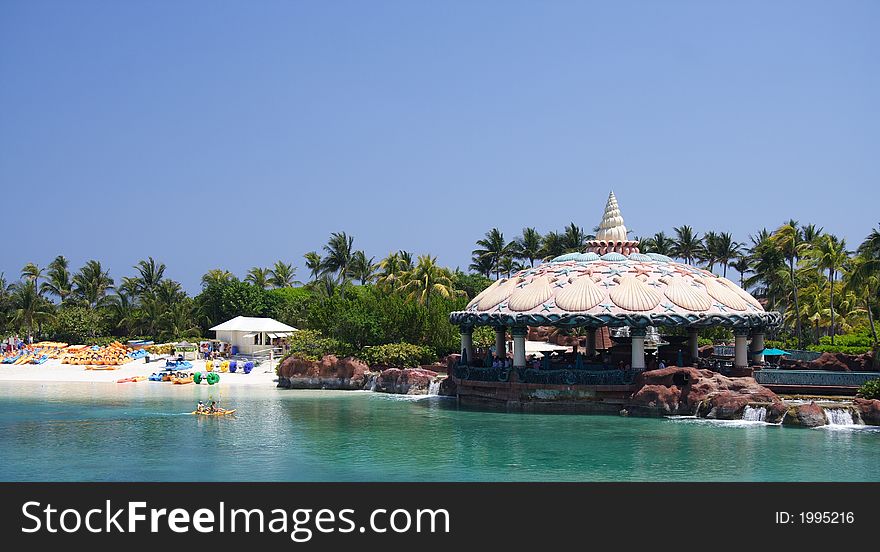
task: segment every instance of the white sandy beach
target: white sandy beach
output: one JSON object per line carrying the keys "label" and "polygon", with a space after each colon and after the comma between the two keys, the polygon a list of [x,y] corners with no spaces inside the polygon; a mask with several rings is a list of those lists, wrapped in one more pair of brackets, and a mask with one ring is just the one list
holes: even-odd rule
{"label": "white sandy beach", "polygon": [[[65,382],[116,383],[119,379],[142,375],[147,376],[164,368],[166,357],[157,358],[153,357],[152,363],[146,364],[143,358],[118,367],[116,370],[85,370],[85,366],[77,365],[61,364],[59,359],[51,359],[41,365],[16,365],[0,364],[0,382],[20,381],[25,382]],[[270,369],[268,363],[254,368],[249,375],[242,372],[220,374],[219,386],[248,386],[253,385],[274,386],[275,375],[274,366]],[[205,360],[192,361],[194,371],[205,372]],[[160,385],[159,382],[142,381],[117,385]],[[164,381],[161,385],[173,385]],[[201,386],[208,386],[205,382]]]}

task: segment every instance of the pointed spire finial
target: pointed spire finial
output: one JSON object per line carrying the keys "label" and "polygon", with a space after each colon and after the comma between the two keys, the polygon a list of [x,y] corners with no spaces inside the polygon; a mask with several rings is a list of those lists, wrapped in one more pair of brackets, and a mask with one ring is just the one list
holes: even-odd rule
{"label": "pointed spire finial", "polygon": [[602,220],[595,240],[609,242],[623,242],[627,241],[627,230],[624,224],[624,220],[620,211],[617,200],[612,190],[608,198]]}

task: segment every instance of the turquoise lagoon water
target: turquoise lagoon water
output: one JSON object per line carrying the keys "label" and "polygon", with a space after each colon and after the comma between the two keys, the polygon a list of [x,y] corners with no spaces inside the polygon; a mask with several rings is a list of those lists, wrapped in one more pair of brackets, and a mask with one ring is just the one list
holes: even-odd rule
{"label": "turquoise lagoon water", "polygon": [[[798,429],[744,422],[713,422],[690,419],[649,419],[575,415],[526,415],[458,410],[454,400],[437,397],[415,399],[365,392],[297,391],[245,387],[226,389],[146,383],[128,385],[102,384],[0,383],[0,481],[50,480],[145,481],[175,480],[224,481],[685,481],[880,481],[880,431],[873,429]],[[206,418],[188,415],[197,399],[220,398],[225,406],[239,409],[235,417]]]}

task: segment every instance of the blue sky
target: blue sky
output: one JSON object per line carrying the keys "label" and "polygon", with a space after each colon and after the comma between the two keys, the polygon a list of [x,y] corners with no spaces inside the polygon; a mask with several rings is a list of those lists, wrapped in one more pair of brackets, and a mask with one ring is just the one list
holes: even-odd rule
{"label": "blue sky", "polygon": [[356,246],[378,259],[396,248],[437,255],[442,264],[467,267],[474,241],[495,225],[511,238],[527,225],[545,232],[574,221],[588,229],[598,224],[609,188],[618,195],[628,227],[641,236],[687,223],[699,230],[731,231],[739,241],[762,227],[774,228],[788,218],[815,223],[857,245],[877,223],[880,167],[880,3],[871,1],[413,2],[3,1],[0,5],[0,179],[3,195],[0,228],[6,245],[0,269],[14,280],[25,262],[46,263],[64,253],[76,268],[90,258],[100,259],[118,279],[149,254],[168,264],[168,274],[194,292],[204,271],[221,266],[242,276],[249,267],[286,259],[306,278],[302,253],[319,249],[333,230],[353,234]]}

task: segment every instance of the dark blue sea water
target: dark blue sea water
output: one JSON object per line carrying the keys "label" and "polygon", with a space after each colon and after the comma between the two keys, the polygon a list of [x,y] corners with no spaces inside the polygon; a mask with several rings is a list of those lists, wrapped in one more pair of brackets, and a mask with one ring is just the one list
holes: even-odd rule
{"label": "dark blue sea water", "polygon": [[[610,416],[558,415],[525,415],[457,410],[454,400],[435,397],[415,399],[364,392],[291,391],[260,387],[212,388],[144,382],[130,385],[73,383],[0,383],[0,481],[134,480],[277,481],[710,481],[880,481],[880,431],[873,429],[798,429],[743,422],[714,422],[690,419],[641,419]],[[235,417],[207,418],[189,415],[197,399],[221,399],[223,406],[239,409]]]}

